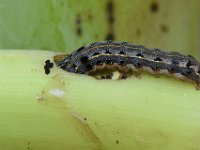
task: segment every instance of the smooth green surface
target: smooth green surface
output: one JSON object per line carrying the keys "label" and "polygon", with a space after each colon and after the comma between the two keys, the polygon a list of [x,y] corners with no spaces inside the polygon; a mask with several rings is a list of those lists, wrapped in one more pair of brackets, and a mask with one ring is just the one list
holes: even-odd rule
{"label": "smooth green surface", "polygon": [[0,94],[0,149],[7,150],[15,149],[20,150],[35,149],[39,150],[48,149],[85,149],[89,150],[98,149],[118,149],[171,150],[197,150],[200,146],[199,142],[200,132],[200,121],[199,117],[200,111],[200,91],[197,91],[192,84],[168,77],[163,77],[157,78],[148,74],[142,74],[141,79],[133,77],[126,80],[97,80],[89,76],[67,73],[54,66],[49,75],[46,75],[43,68],[45,60],[50,59],[56,53],[41,51],[0,51],[0,83],[1,87]]}
{"label": "smooth green surface", "polygon": [[[101,11],[105,9],[105,5],[104,1],[95,1],[91,0],[87,1],[83,0],[82,1],[74,0],[41,0],[43,1],[37,0],[19,0],[15,1],[11,0],[0,0],[0,18],[1,16],[0,25],[1,28],[0,33],[0,49],[14,49],[33,49],[54,50],[62,51],[67,49],[70,51],[72,51],[80,46],[93,42],[100,39],[102,40],[104,35],[106,31],[106,23],[102,23],[103,20],[106,21],[106,15]],[[77,35],[77,28],[81,27],[82,32],[81,36]],[[81,20],[81,24],[77,26],[77,19]],[[98,17],[93,16],[98,14]],[[98,26],[101,22],[101,27]]]}
{"label": "smooth green surface", "polygon": [[[200,46],[199,42],[200,24],[199,13],[200,15],[199,0],[167,0],[169,1],[162,0],[158,1],[146,0],[112,0],[48,0],[0,0],[0,49],[38,49],[70,52],[82,46],[95,41],[105,41],[108,34],[112,34],[115,41],[128,41],[138,44],[142,44],[148,47],[177,51],[187,54],[188,53],[200,58],[199,50]],[[109,18],[114,20],[113,22],[109,22]],[[112,10],[114,11],[108,11],[108,7]],[[82,31],[78,34],[78,30]]]}

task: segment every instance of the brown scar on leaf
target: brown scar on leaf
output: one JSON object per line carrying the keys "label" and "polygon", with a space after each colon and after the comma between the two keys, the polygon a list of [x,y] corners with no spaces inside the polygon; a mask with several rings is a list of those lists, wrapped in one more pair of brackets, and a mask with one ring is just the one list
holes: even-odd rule
{"label": "brown scar on leaf", "polygon": [[72,114],[72,118],[76,121],[75,122],[81,130],[80,132],[83,132],[83,136],[84,135],[91,141],[93,142],[96,147],[97,150],[105,150],[105,148],[100,140],[93,130],[91,129],[86,120],[77,113],[70,113]]}

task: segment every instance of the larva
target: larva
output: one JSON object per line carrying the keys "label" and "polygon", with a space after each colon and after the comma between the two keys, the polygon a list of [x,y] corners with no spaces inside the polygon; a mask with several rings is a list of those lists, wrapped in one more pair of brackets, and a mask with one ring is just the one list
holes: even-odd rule
{"label": "larva", "polygon": [[196,85],[197,89],[200,89],[200,63],[196,59],[189,55],[188,56],[175,52],[167,52],[157,49],[146,48],[146,47],[139,45],[132,44],[127,42],[115,42],[108,40],[110,41],[96,42],[91,44],[85,47],[81,47],[69,55],[64,59],[57,63],[59,67],[69,72],[81,74],[91,74],[100,70],[105,70],[103,69],[111,70],[116,69],[121,72],[125,73],[130,70],[135,72],[139,72],[145,70],[153,74],[159,75],[162,74],[170,76],[174,76],[174,77],[193,82]]}

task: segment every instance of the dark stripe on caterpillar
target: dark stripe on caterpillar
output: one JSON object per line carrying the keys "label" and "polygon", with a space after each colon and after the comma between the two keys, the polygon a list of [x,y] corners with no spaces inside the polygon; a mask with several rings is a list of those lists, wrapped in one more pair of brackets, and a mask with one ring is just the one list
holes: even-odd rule
{"label": "dark stripe on caterpillar", "polygon": [[145,48],[144,46],[132,44],[131,43],[123,42],[103,41],[105,42],[97,42],[93,43],[86,47],[82,47],[75,51],[64,59],[60,61],[57,65],[63,69],[69,72],[84,74],[90,74],[100,69],[106,69],[104,68],[112,69],[114,68],[121,71],[127,70],[138,71],[145,70],[153,74],[163,74],[176,77],[181,79],[188,80],[196,84],[199,89],[200,81],[200,63],[193,57],[189,55],[185,55],[175,52],[168,52],[157,49]]}

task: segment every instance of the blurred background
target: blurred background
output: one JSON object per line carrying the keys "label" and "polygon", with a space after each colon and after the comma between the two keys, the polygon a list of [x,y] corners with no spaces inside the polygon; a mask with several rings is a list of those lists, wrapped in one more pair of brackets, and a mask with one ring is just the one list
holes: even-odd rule
{"label": "blurred background", "polygon": [[127,41],[137,44],[141,44],[147,47],[164,49],[170,51],[178,51],[187,54],[191,54],[200,59],[200,1],[196,0],[0,0],[0,49],[36,49],[58,51],[68,53],[75,50],[81,46],[90,44],[91,42],[109,40],[107,39],[118,41]]}

